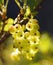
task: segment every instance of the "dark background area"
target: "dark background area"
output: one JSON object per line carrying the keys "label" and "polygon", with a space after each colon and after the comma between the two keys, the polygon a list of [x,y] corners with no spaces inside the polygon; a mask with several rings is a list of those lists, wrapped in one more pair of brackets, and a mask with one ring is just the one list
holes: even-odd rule
{"label": "dark background area", "polygon": [[[48,32],[53,35],[53,0],[44,0],[44,2],[41,9],[40,8],[39,14],[35,17],[39,20],[40,30],[41,32],[45,31]],[[14,0],[9,0],[8,8],[7,12],[8,10],[7,16],[8,14],[8,17],[16,18],[17,15],[19,11],[19,7],[17,7],[16,2],[15,4]]]}

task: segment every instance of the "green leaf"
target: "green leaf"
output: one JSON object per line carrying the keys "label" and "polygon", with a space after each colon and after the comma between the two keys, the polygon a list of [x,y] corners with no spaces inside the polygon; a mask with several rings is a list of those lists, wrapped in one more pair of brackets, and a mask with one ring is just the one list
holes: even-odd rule
{"label": "green leaf", "polygon": [[4,3],[4,0],[0,0],[0,4]]}
{"label": "green leaf", "polygon": [[2,3],[2,0],[0,0],[0,3]]}
{"label": "green leaf", "polygon": [[39,5],[42,0],[27,0],[27,4],[30,8],[32,12],[34,9],[35,8]]}
{"label": "green leaf", "polygon": [[38,11],[35,11],[31,13],[33,14],[31,15],[36,16],[38,13]]}
{"label": "green leaf", "polygon": [[0,8],[1,10],[3,3],[4,5],[4,0],[0,0]]}

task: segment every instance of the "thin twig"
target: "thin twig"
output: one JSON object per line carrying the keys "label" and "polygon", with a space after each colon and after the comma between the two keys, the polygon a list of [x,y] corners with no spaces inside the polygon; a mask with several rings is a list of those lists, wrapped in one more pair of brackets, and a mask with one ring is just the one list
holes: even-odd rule
{"label": "thin twig", "polygon": [[15,0],[16,4],[18,5],[21,10],[22,8],[20,4],[19,1]]}
{"label": "thin twig", "polygon": [[9,0],[7,0],[5,6],[6,6],[6,10],[8,5]]}
{"label": "thin twig", "polygon": [[2,44],[10,35],[10,33],[6,32],[8,33],[3,33],[3,34],[0,40],[0,44]]}

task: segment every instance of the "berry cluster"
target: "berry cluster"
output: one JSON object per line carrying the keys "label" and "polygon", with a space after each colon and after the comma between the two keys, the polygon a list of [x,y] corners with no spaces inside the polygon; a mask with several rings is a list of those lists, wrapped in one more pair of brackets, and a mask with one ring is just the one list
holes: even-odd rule
{"label": "berry cluster", "polygon": [[[17,48],[19,52],[18,55],[21,54],[27,58],[27,59],[32,60],[33,56],[34,57],[38,50],[39,39],[40,35],[39,30],[38,32],[39,28],[38,21],[36,19],[30,18],[26,24],[22,24],[22,26],[20,23],[16,23],[15,25],[15,20],[14,20],[10,18],[4,22],[7,24],[5,24],[4,31],[7,31],[5,32],[10,31],[8,32],[12,35],[13,39],[13,46],[16,50]],[[25,21],[22,22],[25,23]]]}
{"label": "berry cluster", "polygon": [[[17,18],[15,18],[15,20],[12,19],[12,18],[8,18],[5,16],[3,14],[4,18],[2,17],[3,19],[2,20],[3,20],[3,22],[0,22],[0,33],[1,31],[4,31],[4,33],[9,33],[13,39],[13,48],[14,48],[14,52],[11,53],[11,57],[12,59],[17,59],[17,58],[20,59],[20,57],[18,56],[23,55],[26,58],[30,60],[32,60],[35,55],[38,52],[39,38],[40,38],[40,33],[39,33],[39,25],[38,25],[38,20],[37,19],[34,19],[34,16],[31,10],[30,5],[27,6],[27,2],[29,2],[27,0],[26,1],[24,0],[23,4],[24,3],[23,7],[21,7],[20,3],[19,3],[19,0],[17,1],[17,0],[14,1],[16,2],[20,9],[20,13],[18,15]],[[1,8],[4,9],[4,11],[6,13],[5,8]],[[2,38],[3,36],[2,36],[3,34],[1,36],[2,39],[1,40],[2,40],[3,38]],[[8,3],[8,0],[7,0],[7,3]],[[4,35],[4,38],[6,34]],[[1,13],[2,14],[3,11]],[[5,14],[5,15],[7,15]],[[26,2],[27,1],[27,2]],[[35,2],[35,1],[34,1]],[[7,6],[7,5],[6,5]],[[2,16],[2,15],[1,15]],[[19,58],[18,57],[19,57]]]}

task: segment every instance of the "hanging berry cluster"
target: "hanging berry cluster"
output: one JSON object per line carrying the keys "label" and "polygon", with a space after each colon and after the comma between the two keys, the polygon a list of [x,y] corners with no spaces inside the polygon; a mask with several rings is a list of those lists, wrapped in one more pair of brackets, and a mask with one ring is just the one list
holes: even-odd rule
{"label": "hanging berry cluster", "polygon": [[[0,29],[0,33],[2,29],[3,29],[3,30],[5,33],[9,33],[10,35],[13,39],[13,48],[15,49],[11,54],[11,58],[14,59],[17,57],[19,59],[20,59],[20,55],[22,55],[26,58],[30,60],[32,60],[35,55],[38,51],[39,40],[40,36],[39,28],[38,21],[37,19],[34,19],[34,15],[32,14],[35,14],[31,12],[33,11],[29,8],[31,7],[26,4],[27,0],[24,0],[23,4],[24,2],[24,4],[25,5],[21,6],[18,0],[15,0],[15,1],[19,7],[20,9],[20,11],[18,15],[15,19],[14,21],[12,18],[9,18],[3,21],[6,21],[4,23],[4,27],[2,28],[3,24],[3,22],[0,22],[0,26],[1,24]],[[34,0],[34,1],[35,1],[36,0]],[[39,1],[40,1],[41,0],[39,0]],[[35,8],[35,7],[34,6],[34,8]]]}

